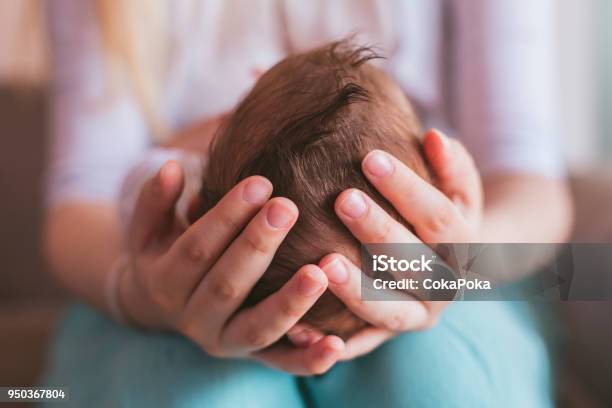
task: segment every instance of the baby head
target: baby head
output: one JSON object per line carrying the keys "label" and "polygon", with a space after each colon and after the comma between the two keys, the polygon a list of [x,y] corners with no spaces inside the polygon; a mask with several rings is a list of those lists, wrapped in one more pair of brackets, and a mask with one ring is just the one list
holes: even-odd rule
{"label": "baby head", "polygon": [[[356,48],[345,40],[284,59],[263,75],[217,133],[211,149],[201,195],[204,210],[212,208],[220,198],[241,180],[251,175],[260,175],[270,179],[274,189],[273,195],[287,197],[295,203],[300,212],[298,220],[278,250],[268,269],[245,302],[245,306],[255,304],[279,289],[305,264],[317,263],[324,256],[332,252],[342,253],[359,265],[359,243],[339,220],[334,211],[334,202],[342,191],[349,188],[357,188],[369,195],[391,215],[401,221],[397,212],[369,183],[361,171],[361,163],[366,154],[375,148],[390,152],[426,180],[431,180],[421,151],[419,122],[410,104],[393,80],[369,61],[379,57],[368,48]],[[324,332],[347,338],[367,324],[355,316],[330,291],[326,291],[302,320]]]}

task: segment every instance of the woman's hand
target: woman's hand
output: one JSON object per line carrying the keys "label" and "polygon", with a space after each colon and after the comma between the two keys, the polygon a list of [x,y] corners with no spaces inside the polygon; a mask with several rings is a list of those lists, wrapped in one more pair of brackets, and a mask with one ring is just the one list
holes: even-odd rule
{"label": "woman's hand", "polygon": [[[447,138],[438,131],[431,130],[426,133],[423,142],[426,156],[437,178],[439,189],[429,184],[391,154],[380,151],[371,151],[362,162],[363,172],[376,189],[394,206],[406,221],[414,227],[415,234],[395,220],[363,192],[353,189],[345,191],[337,198],[335,208],[337,215],[359,241],[365,243],[411,243],[472,242],[477,241],[482,213],[482,189],[479,174],[469,154],[459,142]],[[319,265],[327,276],[330,290],[337,296],[358,316],[373,325],[347,341],[343,359],[350,359],[368,352],[399,332],[426,329],[435,324],[448,302],[432,301],[385,301],[368,302],[361,299],[360,282],[361,270],[341,254],[330,254],[322,259]],[[291,329],[289,336],[296,344],[307,345],[320,340],[321,334],[301,324]]]}
{"label": "woman's hand", "polygon": [[281,345],[270,346],[285,335],[327,289],[327,277],[317,265],[307,265],[301,268],[283,288],[254,307],[239,310],[243,301],[267,268],[278,247],[298,218],[298,210],[292,202],[283,198],[271,198],[272,186],[267,179],[256,176],[247,178],[238,184],[212,209],[205,214],[184,232],[175,218],[174,207],[183,187],[183,169],[175,162],[167,162],[144,187],[136,207],[129,240],[132,265],[122,276],[119,287],[121,303],[130,320],[145,327],[177,330],[193,340],[211,355],[221,357],[255,358],[271,366],[296,374],[314,374],[324,372],[338,360],[344,351],[343,340],[333,336],[322,337],[305,348]]}

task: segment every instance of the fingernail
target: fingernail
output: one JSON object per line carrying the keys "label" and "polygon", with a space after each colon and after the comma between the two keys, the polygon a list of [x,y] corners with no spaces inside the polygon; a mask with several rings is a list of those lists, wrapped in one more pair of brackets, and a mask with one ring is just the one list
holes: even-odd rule
{"label": "fingernail", "polygon": [[298,286],[298,290],[301,295],[306,296],[313,296],[321,290],[322,286],[321,279],[317,277],[311,272],[307,272],[301,280]]}
{"label": "fingernail", "polygon": [[256,180],[249,181],[243,190],[243,199],[248,202],[252,204],[263,204],[267,199],[269,194],[270,188],[269,184],[259,179],[254,179]]}
{"label": "fingernail", "polygon": [[333,348],[327,347],[325,348],[324,348],[321,355],[324,360],[331,360],[336,358],[339,352],[340,351]]}
{"label": "fingernail", "polygon": [[330,262],[322,267],[326,274],[329,281],[335,284],[342,284],[348,280],[348,272],[346,267],[342,261],[336,258]]}
{"label": "fingernail", "polygon": [[322,355],[323,359],[327,360],[331,360],[335,358],[338,352],[337,350],[329,348],[325,348],[322,353]]}
{"label": "fingernail", "polygon": [[158,175],[159,179],[173,177],[173,172],[175,177],[178,175],[175,173],[180,173],[181,169],[181,167],[177,162],[173,160],[169,160],[163,164],[158,173]]}
{"label": "fingernail", "polygon": [[267,222],[271,227],[279,229],[287,226],[292,220],[294,216],[292,211],[280,204],[274,203],[268,208],[267,213]]}
{"label": "fingernail", "polygon": [[291,334],[290,338],[293,343],[297,345],[305,345],[309,343],[310,337],[309,332],[305,330],[295,334]]}
{"label": "fingernail", "polygon": [[364,166],[367,172],[376,177],[385,177],[391,174],[393,170],[393,166],[387,155],[385,153],[378,151],[374,151],[367,155],[364,161]]}
{"label": "fingernail", "polygon": [[362,193],[357,191],[353,191],[349,193],[348,197],[344,199],[340,206],[341,211],[347,216],[351,218],[358,218],[365,214],[367,207],[366,203],[362,196]]}

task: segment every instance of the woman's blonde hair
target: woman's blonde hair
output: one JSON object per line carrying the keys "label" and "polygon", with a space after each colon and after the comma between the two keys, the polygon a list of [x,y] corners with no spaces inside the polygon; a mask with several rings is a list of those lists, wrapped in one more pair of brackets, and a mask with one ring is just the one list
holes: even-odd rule
{"label": "woman's blonde hair", "polygon": [[158,141],[167,137],[169,129],[160,109],[160,95],[168,61],[169,23],[168,18],[171,5],[171,0],[96,0],[96,14],[98,18],[102,43],[108,64],[107,71],[110,75],[111,84],[116,86],[118,81],[126,81],[131,87],[141,106],[142,112],[155,137]]}

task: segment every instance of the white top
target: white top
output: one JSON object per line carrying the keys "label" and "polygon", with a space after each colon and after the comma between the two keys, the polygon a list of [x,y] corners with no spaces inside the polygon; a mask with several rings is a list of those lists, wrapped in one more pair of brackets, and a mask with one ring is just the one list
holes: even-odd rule
{"label": "white top", "polygon": [[[530,172],[555,177],[562,174],[558,134],[554,26],[554,0],[407,0],[403,1],[333,0],[186,0],[171,2],[171,36],[174,54],[163,92],[162,110],[170,125],[177,129],[193,121],[231,109],[254,83],[253,70],[266,70],[290,52],[303,50],[358,32],[357,42],[377,45],[389,59],[386,67],[395,77],[416,106],[426,126],[435,126],[460,139],[469,149],[482,173],[505,172]],[[135,99],[128,89],[109,104],[99,35],[94,13],[94,0],[55,0],[48,9],[53,53],[52,132],[48,197],[51,205],[72,200],[116,200],[121,184],[130,168],[143,159],[154,144]]]}

